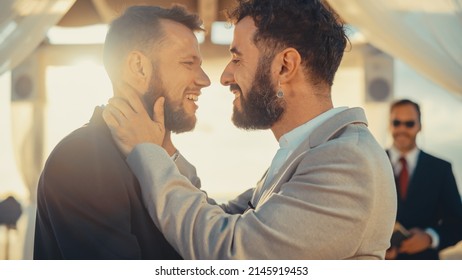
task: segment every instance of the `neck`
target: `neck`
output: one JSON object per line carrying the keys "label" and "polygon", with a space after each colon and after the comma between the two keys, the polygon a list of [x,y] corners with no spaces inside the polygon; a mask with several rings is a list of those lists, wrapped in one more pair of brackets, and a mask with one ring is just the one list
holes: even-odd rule
{"label": "neck", "polygon": [[409,147],[399,148],[395,145],[394,146],[399,152],[402,155],[406,155],[416,147],[415,143],[414,145],[413,145]]}
{"label": "neck", "polygon": [[298,92],[300,93],[285,94],[283,98],[286,98],[286,107],[281,119],[272,126],[271,129],[277,141],[279,141],[280,137],[301,125],[313,119],[323,113],[333,108],[332,101],[330,97],[330,93],[312,94],[306,94],[306,92]]}

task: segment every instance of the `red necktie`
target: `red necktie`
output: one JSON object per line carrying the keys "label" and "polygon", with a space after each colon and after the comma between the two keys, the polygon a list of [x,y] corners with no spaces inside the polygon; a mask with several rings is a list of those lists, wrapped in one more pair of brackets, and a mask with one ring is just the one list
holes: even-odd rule
{"label": "red necktie", "polygon": [[406,159],[403,157],[402,156],[399,160],[402,166],[401,171],[398,178],[399,185],[399,189],[400,195],[403,200],[406,198],[407,190],[408,185],[409,177],[408,169]]}

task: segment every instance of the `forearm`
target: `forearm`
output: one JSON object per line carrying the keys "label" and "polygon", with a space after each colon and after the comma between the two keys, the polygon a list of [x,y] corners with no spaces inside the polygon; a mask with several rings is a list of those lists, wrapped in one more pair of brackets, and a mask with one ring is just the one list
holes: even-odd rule
{"label": "forearm", "polygon": [[[309,184],[294,184],[288,183],[285,191],[280,194],[275,194],[256,210],[249,210],[241,215],[232,215],[225,213],[223,209],[207,203],[205,194],[198,190],[178,172],[168,155],[158,146],[143,144],[137,146],[126,159],[141,183],[144,202],[153,220],[169,241],[185,259],[339,259],[353,256],[359,245],[361,233],[364,229],[369,210],[363,204],[361,208],[357,208],[358,196],[352,197],[347,193],[342,197],[338,197],[335,204],[324,204],[320,197],[327,195],[322,188],[311,188]],[[336,249],[325,251],[326,246]],[[337,185],[340,191],[344,189],[342,185]],[[297,199],[303,192],[303,199]],[[336,225],[336,230],[332,230],[332,225]],[[316,226],[309,226],[314,222]]]}
{"label": "forearm", "polygon": [[256,188],[252,188],[247,190],[238,196],[234,199],[227,202],[219,205],[226,213],[233,214],[243,214],[248,207],[249,209],[249,202],[250,202],[255,189]]}
{"label": "forearm", "polygon": [[[244,212],[248,207],[248,203],[252,196],[254,188],[252,188],[243,193],[234,199],[229,201],[228,203],[219,204],[212,198],[208,197],[206,192],[203,189],[202,191],[206,194],[208,203],[220,206],[226,213],[235,214],[240,214]],[[201,189],[201,181],[197,174],[196,169],[179,151],[176,159],[172,158],[180,173],[188,179],[196,188]]]}
{"label": "forearm", "polygon": [[178,156],[174,159],[173,159],[176,166],[181,174],[187,178],[197,189],[201,189],[201,183],[200,179],[197,175],[197,172],[195,167],[188,161],[186,159],[182,154],[178,152]]}

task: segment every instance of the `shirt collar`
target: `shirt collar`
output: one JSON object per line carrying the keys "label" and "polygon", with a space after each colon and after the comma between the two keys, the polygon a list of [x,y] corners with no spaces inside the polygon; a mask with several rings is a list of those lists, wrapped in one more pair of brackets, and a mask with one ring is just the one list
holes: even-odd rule
{"label": "shirt collar", "polygon": [[333,108],[323,113],[309,121],[299,126],[285,134],[279,139],[279,144],[280,148],[287,148],[292,151],[296,149],[305,139],[307,139],[312,132],[325,121],[337,114],[349,108],[347,107],[339,107],[337,108]]}
{"label": "shirt collar", "polygon": [[415,168],[417,163],[418,157],[420,150],[417,146],[407,153],[403,155],[401,153],[395,146],[391,146],[389,150],[390,160],[394,168],[396,168],[399,164],[399,159],[403,156],[405,157],[409,170],[413,171]]}

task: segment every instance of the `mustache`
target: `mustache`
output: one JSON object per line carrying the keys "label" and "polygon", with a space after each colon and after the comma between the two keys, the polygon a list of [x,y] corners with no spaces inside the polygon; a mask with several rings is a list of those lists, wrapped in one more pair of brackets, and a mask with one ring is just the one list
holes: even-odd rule
{"label": "mustache", "polygon": [[236,84],[231,84],[230,87],[230,91],[233,91],[238,90],[238,91],[242,92],[241,88]]}
{"label": "mustache", "polygon": [[393,137],[403,136],[407,137],[411,137],[410,136],[408,133],[400,132],[401,133],[397,133],[393,134]]}
{"label": "mustache", "polygon": [[201,92],[202,88],[200,87],[186,87],[187,88],[183,91],[185,92],[189,92],[187,93],[192,92]]}

